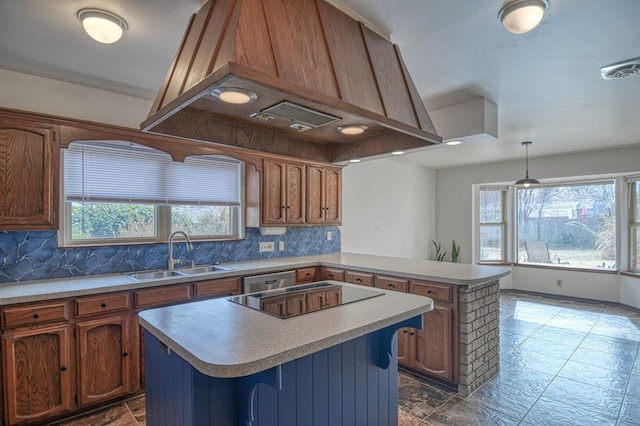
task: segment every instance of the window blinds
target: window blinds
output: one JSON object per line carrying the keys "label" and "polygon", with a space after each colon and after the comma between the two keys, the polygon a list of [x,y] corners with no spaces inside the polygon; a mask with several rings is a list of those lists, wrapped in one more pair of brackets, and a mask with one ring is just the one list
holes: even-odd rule
{"label": "window blinds", "polygon": [[64,191],[66,201],[119,202],[187,205],[222,205],[239,206],[241,187],[241,162],[230,158],[206,155],[188,157],[184,163],[173,161],[169,154],[144,146],[122,141],[97,142],[93,141],[84,141],[71,143],[64,154]]}

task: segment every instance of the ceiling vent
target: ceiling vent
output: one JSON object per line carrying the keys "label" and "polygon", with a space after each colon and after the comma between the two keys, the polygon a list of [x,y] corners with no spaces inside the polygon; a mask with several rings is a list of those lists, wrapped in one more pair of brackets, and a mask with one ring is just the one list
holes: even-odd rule
{"label": "ceiling vent", "polygon": [[621,78],[640,74],[640,58],[636,58],[609,65],[601,68],[601,74],[603,79],[608,80]]}

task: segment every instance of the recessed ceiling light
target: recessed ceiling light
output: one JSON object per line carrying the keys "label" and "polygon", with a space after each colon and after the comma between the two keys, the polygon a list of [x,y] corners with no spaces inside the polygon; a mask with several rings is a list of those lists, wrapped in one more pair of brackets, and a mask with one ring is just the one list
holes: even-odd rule
{"label": "recessed ceiling light", "polygon": [[336,129],[339,133],[352,136],[353,135],[359,135],[365,132],[368,128],[366,125],[349,125],[345,126],[341,126]]}
{"label": "recessed ceiling light", "polygon": [[450,140],[445,142],[445,144],[449,146],[455,146],[460,145],[464,143],[464,141],[460,140]]}
{"label": "recessed ceiling light", "polygon": [[253,102],[258,98],[257,94],[251,91],[239,88],[231,87],[221,87],[212,90],[211,95],[223,102],[236,105],[245,104]]}
{"label": "recessed ceiling light", "polygon": [[120,16],[104,10],[91,8],[86,8],[78,11],[77,16],[82,24],[84,29],[90,37],[99,42],[105,44],[109,44],[114,43],[119,40],[128,28],[127,23]]}
{"label": "recessed ceiling light", "polygon": [[544,14],[548,7],[548,0],[513,0],[503,6],[499,12],[498,18],[509,32],[516,34],[523,34],[528,32],[535,28],[540,23],[543,18]]}
{"label": "recessed ceiling light", "polygon": [[351,163],[358,163],[362,160],[358,159],[352,159],[348,161]]}
{"label": "recessed ceiling light", "polygon": [[404,153],[404,151],[394,151],[393,150],[392,155],[403,155]]}

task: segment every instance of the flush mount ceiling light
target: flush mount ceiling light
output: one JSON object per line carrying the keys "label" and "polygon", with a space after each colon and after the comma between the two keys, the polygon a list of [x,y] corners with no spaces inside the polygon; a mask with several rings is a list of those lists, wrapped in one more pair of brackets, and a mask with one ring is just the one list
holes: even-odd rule
{"label": "flush mount ceiling light", "polygon": [[238,105],[245,104],[253,102],[259,98],[256,93],[251,91],[239,88],[231,87],[220,87],[222,88],[217,88],[211,91],[211,95],[216,98],[223,102],[230,104],[234,104]]}
{"label": "flush mount ceiling light", "polygon": [[336,131],[344,135],[348,135],[351,136],[355,135],[359,135],[365,132],[368,128],[366,125],[348,125],[346,126],[341,126],[337,128],[336,127]]}
{"label": "flush mount ceiling light", "polygon": [[127,23],[119,16],[105,10],[90,8],[86,8],[78,11],[77,16],[82,24],[84,29],[90,37],[99,42],[105,44],[109,44],[117,42],[128,28]]}
{"label": "flush mount ceiling light", "polygon": [[456,146],[460,145],[464,143],[464,141],[460,140],[449,140],[445,142],[446,145],[451,146]]}
{"label": "flush mount ceiling light", "polygon": [[523,34],[528,32],[535,28],[541,21],[548,7],[548,0],[514,0],[505,4],[498,13],[498,18],[509,32],[516,34]]}
{"label": "flush mount ceiling light", "polygon": [[524,141],[521,145],[525,146],[526,152],[526,173],[525,178],[520,179],[515,182],[515,185],[518,186],[527,188],[531,186],[536,186],[540,184],[538,180],[529,176],[528,163],[528,146],[533,143],[530,141]]}

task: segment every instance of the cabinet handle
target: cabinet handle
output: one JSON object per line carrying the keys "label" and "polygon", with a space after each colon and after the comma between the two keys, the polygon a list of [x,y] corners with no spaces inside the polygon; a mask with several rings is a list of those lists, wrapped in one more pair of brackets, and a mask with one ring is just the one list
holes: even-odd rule
{"label": "cabinet handle", "polygon": [[408,330],[404,329],[406,330],[403,330],[403,333],[406,333],[404,334],[408,333]]}
{"label": "cabinet handle", "polygon": [[33,316],[34,319],[37,319],[41,316],[37,313],[34,313]]}
{"label": "cabinet handle", "polygon": [[66,372],[67,368],[66,366],[62,366],[60,369],[60,371],[64,372],[65,370]]}
{"label": "cabinet handle", "polygon": [[103,302],[99,305],[103,308],[107,307],[107,304],[104,302]]}
{"label": "cabinet handle", "polygon": [[310,273],[306,273],[306,277],[309,277],[311,274]]}
{"label": "cabinet handle", "polygon": [[285,207],[288,209],[290,209],[290,206]]}
{"label": "cabinet handle", "polygon": [[408,333],[411,335],[409,336],[413,336],[417,333],[413,332]]}
{"label": "cabinet handle", "polygon": [[357,283],[358,282],[362,282],[362,279],[360,278],[356,278]]}
{"label": "cabinet handle", "polygon": [[287,207],[283,205],[282,208],[283,209],[285,209]]}
{"label": "cabinet handle", "polygon": [[388,283],[387,286],[390,287],[394,287],[394,284],[392,283]]}
{"label": "cabinet handle", "polygon": [[128,352],[124,351],[126,352],[123,352],[122,356],[125,357],[127,357],[129,355]]}
{"label": "cabinet handle", "polygon": [[426,291],[427,294],[431,294],[433,291],[430,289]]}

